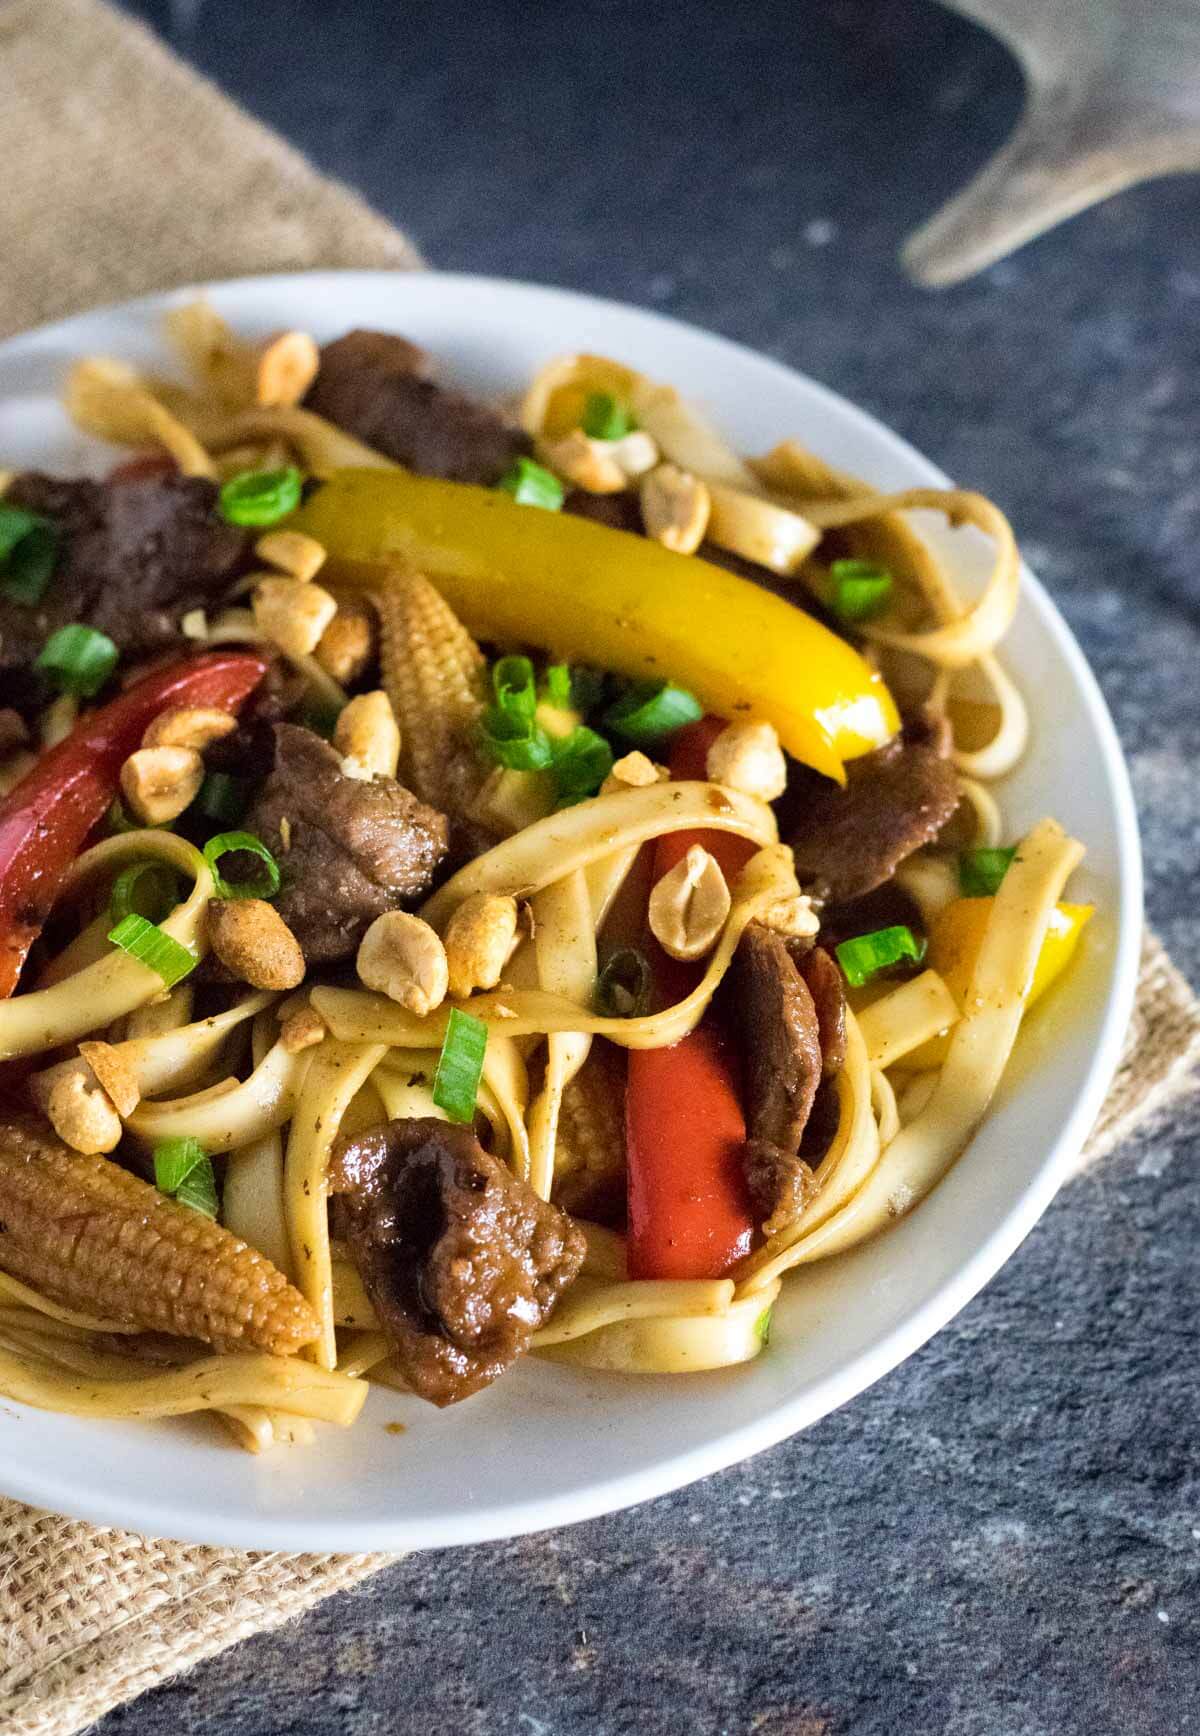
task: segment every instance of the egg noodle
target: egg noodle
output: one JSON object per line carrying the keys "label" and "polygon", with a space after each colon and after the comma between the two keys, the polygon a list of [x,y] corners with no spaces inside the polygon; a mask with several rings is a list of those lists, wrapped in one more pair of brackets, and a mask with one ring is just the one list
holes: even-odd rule
{"label": "egg noodle", "polygon": [[[327,1197],[330,1153],[342,1135],[387,1118],[440,1117],[433,1084],[453,1007],[468,1011],[488,1031],[475,1120],[482,1143],[543,1200],[554,1194],[564,1099],[598,1039],[630,1053],[670,1047],[701,1024],[749,926],[802,893],[770,802],[706,779],[618,786],[530,820],[467,860],[426,899],[420,914],[440,936],[468,900],[487,893],[518,898],[529,917],[501,983],[419,1013],[319,968],[304,984],[308,1004],[325,1026],[321,1040],[299,1050],[283,1039],[278,993],[239,989],[227,1010],[198,1019],[187,982],[165,993],[159,974],[107,940],[107,888],[130,863],[158,863],[189,886],[159,926],[198,960],[206,955],[214,870],[199,849],[161,826],[129,830],[84,850],[59,893],[56,933],[76,934],[22,991],[0,1002],[0,1058],[62,1057],[91,1035],[106,1043],[106,1066],[135,1081],[134,1103],[120,1115],[130,1150],[146,1154],[165,1139],[190,1138],[224,1159],[222,1223],[293,1282],[317,1316],[320,1334],[297,1355],[212,1351],[75,1309],[0,1271],[0,1391],[13,1400],[83,1416],[144,1419],[214,1411],[250,1451],[312,1439],[314,1422],[352,1424],[373,1380],[404,1386],[393,1345],[345,1245],[331,1236]],[[1083,848],[1047,818],[1026,833],[952,970],[927,967],[850,992],[844,1061],[833,1085],[836,1118],[809,1197],[791,1221],[759,1231],[749,1252],[719,1278],[631,1278],[624,1235],[609,1225],[581,1220],[588,1248],[582,1270],[532,1339],[533,1353],[574,1368],[664,1375],[730,1367],[762,1353],[771,1306],[793,1267],[847,1252],[913,1210],[959,1157],[987,1112],[1016,1042],[1050,924]],[[728,537],[782,583],[825,603],[832,558],[873,562],[895,581],[886,610],[853,626],[856,639],[904,708],[926,707],[948,722],[961,793],[953,844],[996,848],[1004,834],[1002,807],[990,786],[1015,766],[1028,741],[1027,709],[997,655],[1018,604],[1019,556],[1007,519],[985,498],[960,489],[877,492],[788,438],[760,457],[740,457],[675,390],[608,358],[577,354],[547,363],[524,392],[519,421],[541,455],[576,427],[591,393],[614,395],[667,462],[710,487]],[[164,450],[184,475],[213,479],[286,461],[319,481],[346,469],[398,469],[390,460],[297,402],[263,403],[254,393],[263,358],[202,303],[173,312],[168,333],[192,377],[186,388],[97,357],[72,369],[65,402],[78,428],[119,445]],[[729,884],[728,912],[688,991],[660,1009],[621,1014],[596,1003],[597,968],[611,911],[636,895],[645,845],[697,830],[745,841],[745,865]],[[940,838],[906,861],[897,878],[930,925],[960,897],[950,844]],[[928,513],[992,551],[987,580],[966,599],[920,526]],[[233,587],[222,608],[183,625],[198,646],[261,643],[264,633]],[[316,702],[344,704],[344,687],[311,657],[284,651]],[[306,365],[308,339],[273,357],[278,368]],[[384,602],[395,578],[381,569],[370,587]]]}

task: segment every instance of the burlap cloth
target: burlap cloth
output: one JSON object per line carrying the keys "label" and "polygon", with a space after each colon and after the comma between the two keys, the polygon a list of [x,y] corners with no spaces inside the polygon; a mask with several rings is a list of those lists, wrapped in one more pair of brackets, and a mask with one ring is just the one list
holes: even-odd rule
{"label": "burlap cloth", "polygon": [[[94,305],[189,281],[255,272],[320,266],[419,267],[414,247],[350,191],[318,175],[300,156],[182,65],[140,27],[92,0],[0,0],[0,150],[4,246],[0,267],[0,336]],[[0,1498],[0,1729],[35,1736],[67,1736],[126,1700],[243,1638],[274,1627],[385,1564],[386,1556],[251,1554],[153,1541],[58,1518]],[[1190,1064],[1200,1055],[1200,1007],[1153,937],[1146,942],[1133,1040],[1083,1160],[1093,1161],[1189,1087]]]}

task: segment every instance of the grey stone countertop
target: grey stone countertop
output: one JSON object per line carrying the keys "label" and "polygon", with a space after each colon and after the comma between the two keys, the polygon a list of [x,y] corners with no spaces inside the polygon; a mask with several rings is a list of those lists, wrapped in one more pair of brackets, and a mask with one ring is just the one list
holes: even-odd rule
{"label": "grey stone countertop", "polygon": [[[232,93],[407,228],[437,265],[565,284],[668,310],[796,364],[878,414],[957,477],[1002,503],[1098,672],[1130,759],[1144,828],[1150,917],[1193,982],[1200,981],[1200,563],[1200,180],[1168,179],[1113,199],[964,286],[935,296],[907,285],[896,267],[897,242],[999,143],[1021,102],[1016,68],[991,37],[925,0],[659,4],[622,0],[507,0],[503,3],[256,0],[175,0],[178,45]],[[1000,1277],[928,1346],[851,1405],[786,1444],[669,1499],[554,1534],[405,1561],[283,1631],[248,1643],[108,1718],[103,1736],[252,1736],[277,1731],[542,1736],[728,1732],[732,1736],[1116,1736],[1169,1736],[1200,1726],[1200,1382],[1196,1306],[1199,1121],[1194,1106],[1066,1190]],[[169,32],[165,6],[134,6]]]}

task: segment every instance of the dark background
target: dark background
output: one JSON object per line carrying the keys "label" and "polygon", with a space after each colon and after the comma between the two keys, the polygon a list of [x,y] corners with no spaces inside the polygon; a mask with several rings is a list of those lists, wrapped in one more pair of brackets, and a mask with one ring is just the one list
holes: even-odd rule
{"label": "dark background", "polygon": [[[174,6],[130,4],[242,102],[403,225],[437,266],[549,281],[655,306],[746,341],[806,370],[884,417],[959,479],[1001,502],[1099,672],[1130,758],[1145,832],[1151,917],[1194,982],[1200,980],[1200,790],[1192,769],[1200,749],[1200,410],[1200,181],[1169,179],[1114,198],[958,289],[931,295],[904,282],[896,246],[1002,139],[1021,107],[1020,75],[994,39],[926,0],[638,5],[618,0],[388,6],[383,0],[177,0]],[[636,1731],[772,1736],[1171,1736],[1194,1727],[1200,1686],[1196,1116],[1195,1103],[1069,1188],[1002,1275],[933,1343],[844,1411],[739,1469],[631,1513],[529,1540],[412,1560],[110,1717],[103,1736],[280,1731],[545,1736]]]}

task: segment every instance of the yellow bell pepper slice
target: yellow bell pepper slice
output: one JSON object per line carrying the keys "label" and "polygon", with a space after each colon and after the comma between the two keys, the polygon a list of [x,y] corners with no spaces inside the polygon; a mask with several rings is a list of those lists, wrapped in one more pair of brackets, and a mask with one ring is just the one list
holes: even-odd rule
{"label": "yellow bell pepper slice", "polygon": [[[993,898],[960,898],[946,905],[932,923],[925,965],[939,972],[961,1010],[964,1006],[972,974],[990,915]],[[1033,1006],[1064,971],[1075,952],[1084,928],[1094,913],[1094,906],[1059,903],[1053,911],[1036,965],[1026,1005]],[[932,1038],[904,1058],[903,1067],[919,1070],[942,1065],[950,1039],[950,1032]]]}
{"label": "yellow bell pepper slice", "polygon": [[886,742],[900,726],[896,708],[882,679],[850,645],[789,602],[721,567],[578,517],[515,503],[506,493],[394,471],[350,470],[334,473],[289,522],[322,542],[331,558],[330,576],[369,586],[378,577],[369,570],[393,561],[412,565],[432,578],[471,632],[504,645],[536,645],[568,660],[583,661],[629,677],[672,680],[693,691],[709,711],[730,719],[750,714],[773,723],[787,752],[832,778],[844,781],[843,763]]}

